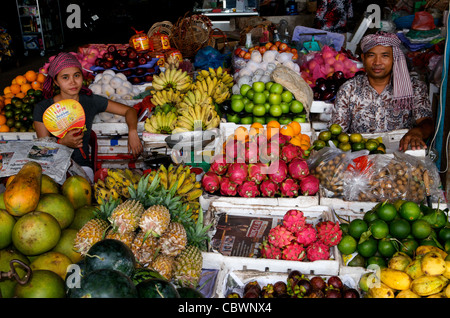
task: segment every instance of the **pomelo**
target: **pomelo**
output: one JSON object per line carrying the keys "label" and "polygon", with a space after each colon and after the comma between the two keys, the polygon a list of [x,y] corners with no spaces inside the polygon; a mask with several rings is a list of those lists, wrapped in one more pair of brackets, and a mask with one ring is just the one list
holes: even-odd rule
{"label": "pomelo", "polygon": [[[11,270],[10,261],[14,259],[21,261],[27,265],[31,264],[30,263],[27,257],[15,249],[13,248],[7,248],[0,250],[0,272],[8,272]],[[14,296],[14,289],[17,281],[13,279],[2,279],[0,282],[0,292],[3,298],[10,298]],[[13,265],[15,270],[18,274],[21,279],[23,279],[26,273],[25,269],[21,266],[16,263]]]}
{"label": "pomelo", "polygon": [[69,228],[77,230],[80,230],[86,222],[95,217],[95,211],[98,210],[97,207],[91,205],[87,205],[79,208],[75,210],[75,213],[74,218],[72,222],[69,226]]}
{"label": "pomelo", "polygon": [[73,175],[73,176],[68,177],[61,187],[62,194],[67,197],[72,204],[75,210],[83,206],[87,205],[91,205],[92,201],[92,188],[90,182],[82,176]]}
{"label": "pomelo", "polygon": [[65,298],[65,293],[64,280],[57,274],[49,270],[33,270],[30,281],[24,285],[16,284],[14,291],[14,296],[18,298]]}
{"label": "pomelo", "polygon": [[35,211],[45,212],[53,216],[58,222],[62,230],[63,229],[69,226],[72,222],[74,218],[75,211],[72,204],[67,197],[61,194],[53,193],[42,194],[39,200],[38,206],[37,206]]}
{"label": "pomelo", "polygon": [[57,274],[64,280],[66,276],[67,269],[72,263],[71,259],[63,253],[53,251],[49,251],[38,256],[31,262],[30,266],[33,271],[38,270],[49,270]]}
{"label": "pomelo", "polygon": [[78,230],[73,229],[69,228],[65,228],[67,229],[62,230],[60,239],[57,244],[52,250],[52,251],[57,252],[59,252],[65,255],[71,259],[72,263],[76,263],[80,261],[83,258],[81,254],[74,249],[74,241],[78,232]]}
{"label": "pomelo", "polygon": [[12,230],[16,222],[13,216],[9,214],[6,210],[0,209],[0,249],[2,249],[8,246],[12,241]]}

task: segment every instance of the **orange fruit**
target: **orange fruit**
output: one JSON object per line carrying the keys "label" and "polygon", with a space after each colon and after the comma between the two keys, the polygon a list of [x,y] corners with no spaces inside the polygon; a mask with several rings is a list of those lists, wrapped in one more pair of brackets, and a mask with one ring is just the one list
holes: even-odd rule
{"label": "orange fruit", "polygon": [[16,94],[15,97],[19,98],[23,98],[27,95],[25,93],[21,92],[20,92]]}
{"label": "orange fruit", "polygon": [[6,116],[2,115],[0,115],[0,125],[4,125],[5,124],[7,120]]}
{"label": "orange fruit", "polygon": [[18,75],[18,77],[17,75],[15,79],[16,83],[16,84],[21,85],[26,84],[27,82],[27,81],[26,77],[22,75]]}
{"label": "orange fruit", "polygon": [[292,144],[300,147],[301,146],[301,142],[300,138],[297,137],[299,136],[295,136],[293,137],[288,141]]}
{"label": "orange fruit", "polygon": [[306,134],[299,134],[300,139],[308,143],[312,142],[311,141],[310,136]]}
{"label": "orange fruit", "polygon": [[297,121],[293,121],[291,122],[286,126],[290,126],[294,131],[294,135],[297,135],[301,133],[301,127],[300,123],[297,122]]}
{"label": "orange fruit", "polygon": [[37,81],[42,84],[43,84],[46,78],[46,76],[44,74],[40,73],[38,73],[37,76],[36,81]]}
{"label": "orange fruit", "polygon": [[280,129],[281,127],[280,123],[278,121],[274,120],[270,121],[269,121],[266,126],[267,129],[272,128]]}
{"label": "orange fruit", "polygon": [[11,104],[12,98],[5,98],[4,102],[4,106],[5,105]]}
{"label": "orange fruit", "polygon": [[5,124],[1,124],[3,125],[0,125],[0,132],[8,132],[10,131],[9,127]]}
{"label": "orange fruit", "polygon": [[21,90],[21,86],[17,84],[12,84],[10,87],[10,91],[12,94],[16,94],[20,92]]}
{"label": "orange fruit", "polygon": [[294,136],[294,132],[293,128],[287,125],[284,125],[280,130],[280,134],[286,135],[287,136],[292,136],[290,137]]}
{"label": "orange fruit", "polygon": [[37,74],[36,72],[32,70],[28,70],[24,75],[25,77],[28,82],[32,82],[36,80],[37,78]]}
{"label": "orange fruit", "polygon": [[6,96],[6,94],[10,94],[11,93],[11,89],[10,86],[8,86],[4,88],[3,92]]}
{"label": "orange fruit", "polygon": [[31,84],[27,83],[23,84],[21,86],[21,92],[25,93],[26,94],[28,90],[32,88]]}
{"label": "orange fruit", "polygon": [[250,127],[253,128],[264,128],[264,127],[261,123],[255,122],[253,123],[252,123]]}
{"label": "orange fruit", "polygon": [[234,135],[236,140],[242,141],[246,141],[247,138],[248,140],[248,132],[247,128],[243,127],[244,126],[239,126],[239,127],[235,129]]}
{"label": "orange fruit", "polygon": [[37,81],[34,81],[31,83],[31,87],[36,90],[36,89],[40,89],[42,87],[42,83],[41,83]]}

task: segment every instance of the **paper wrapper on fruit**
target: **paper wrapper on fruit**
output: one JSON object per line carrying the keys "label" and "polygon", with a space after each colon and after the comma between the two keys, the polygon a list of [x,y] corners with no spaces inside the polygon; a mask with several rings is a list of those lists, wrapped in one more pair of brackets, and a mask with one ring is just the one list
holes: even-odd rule
{"label": "paper wrapper on fruit", "polygon": [[281,84],[293,94],[296,100],[300,101],[303,105],[306,112],[307,119],[309,117],[310,110],[314,95],[311,88],[301,76],[300,74],[291,69],[287,67],[282,65],[278,65],[272,73],[271,75],[274,82]]}

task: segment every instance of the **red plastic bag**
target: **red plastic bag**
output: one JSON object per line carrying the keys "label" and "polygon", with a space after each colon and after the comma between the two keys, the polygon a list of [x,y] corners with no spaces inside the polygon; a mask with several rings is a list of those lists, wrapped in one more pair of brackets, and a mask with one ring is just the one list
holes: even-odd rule
{"label": "red plastic bag", "polygon": [[428,12],[424,11],[420,11],[415,13],[415,16],[411,27],[413,30],[426,31],[435,29],[436,27],[434,23],[434,17]]}

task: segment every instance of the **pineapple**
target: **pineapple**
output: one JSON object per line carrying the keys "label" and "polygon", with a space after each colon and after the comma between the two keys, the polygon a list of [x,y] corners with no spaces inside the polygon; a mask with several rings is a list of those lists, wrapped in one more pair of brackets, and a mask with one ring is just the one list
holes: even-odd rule
{"label": "pineapple", "polygon": [[203,259],[202,254],[199,248],[193,245],[188,245],[175,259],[175,267],[173,277],[177,284],[184,287],[190,287],[194,288],[198,286],[202,271]]}
{"label": "pineapple", "polygon": [[93,219],[91,219],[85,223],[83,227],[78,231],[76,237],[74,241],[74,247],[80,254],[84,256],[90,248],[91,246],[104,238],[107,231],[110,227],[110,222],[109,224],[108,219],[112,212],[118,205],[121,202],[118,200],[114,200],[110,199],[109,201],[101,205],[96,211]]}
{"label": "pineapple", "polygon": [[168,280],[171,280],[173,276],[175,262],[173,257],[162,254],[159,254],[151,264],[151,268],[158,272],[161,275]]}
{"label": "pineapple", "polygon": [[131,249],[135,257],[137,262],[140,266],[145,267],[151,263],[158,253],[158,238],[156,238],[151,235],[146,236],[145,232],[138,231],[134,238],[134,239],[131,245]]}
{"label": "pineapple", "polygon": [[169,225],[171,216],[170,212],[165,206],[161,205],[153,205],[148,208],[142,215],[139,224],[139,226],[144,233],[150,234],[157,237],[161,236],[167,229]]}
{"label": "pineapple", "polygon": [[133,240],[134,240],[135,236],[135,232],[127,232],[122,234],[117,231],[115,231],[112,229],[110,229],[106,234],[105,239],[113,239],[118,240],[122,242],[126,245],[131,249]]}
{"label": "pineapple", "polygon": [[109,218],[109,220],[112,224],[113,228],[121,234],[135,231],[138,227],[141,216],[144,211],[144,206],[138,201],[133,199],[129,199],[116,207]]}
{"label": "pineapple", "polygon": [[183,225],[177,222],[171,222],[168,227],[159,240],[160,251],[164,254],[170,256],[177,256],[185,247],[187,243],[187,236],[186,231]]}

